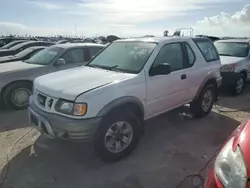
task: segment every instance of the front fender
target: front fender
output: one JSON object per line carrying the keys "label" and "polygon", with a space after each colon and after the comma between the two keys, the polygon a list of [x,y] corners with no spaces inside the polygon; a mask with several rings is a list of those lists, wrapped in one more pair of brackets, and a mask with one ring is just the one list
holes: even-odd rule
{"label": "front fender", "polygon": [[109,103],[102,108],[99,112],[97,116],[97,117],[101,117],[106,115],[107,114],[113,109],[126,104],[134,104],[136,105],[140,108],[144,115],[144,107],[142,103],[138,98],[131,96],[125,96],[127,97],[122,97],[114,100]]}

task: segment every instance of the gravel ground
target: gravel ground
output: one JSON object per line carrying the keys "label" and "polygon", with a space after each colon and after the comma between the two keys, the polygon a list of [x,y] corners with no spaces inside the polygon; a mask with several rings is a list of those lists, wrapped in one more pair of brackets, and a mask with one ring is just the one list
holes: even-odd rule
{"label": "gravel ground", "polygon": [[[121,161],[114,163],[104,163],[96,156],[91,143],[69,142],[48,139],[42,136],[34,129],[30,130],[26,110],[17,112],[9,111],[5,109],[0,110],[0,169],[4,172],[9,167],[4,181],[2,185],[3,188],[102,188],[174,188],[186,175],[198,172],[214,154],[225,140],[240,123],[248,117],[248,110],[232,113],[220,113],[215,109],[207,117],[200,119],[195,119],[184,114],[188,112],[188,107],[183,107],[162,115],[146,122],[145,134],[137,148],[130,156]],[[250,87],[248,86],[244,94],[238,97],[232,97],[225,95],[221,95],[218,102],[218,108],[225,110],[244,109],[249,108],[250,94]],[[10,166],[7,166],[6,155],[14,142],[28,131],[30,131],[24,138],[19,141],[11,151],[9,155]],[[193,184],[197,184],[197,180],[188,179],[182,187],[193,188]],[[202,175],[206,176],[207,170]]]}

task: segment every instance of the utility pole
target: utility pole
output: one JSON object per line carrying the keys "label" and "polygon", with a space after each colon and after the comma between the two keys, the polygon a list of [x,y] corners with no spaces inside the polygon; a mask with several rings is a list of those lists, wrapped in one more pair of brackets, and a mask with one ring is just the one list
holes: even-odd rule
{"label": "utility pole", "polygon": [[75,38],[77,35],[77,26],[78,25],[74,24],[75,34]]}

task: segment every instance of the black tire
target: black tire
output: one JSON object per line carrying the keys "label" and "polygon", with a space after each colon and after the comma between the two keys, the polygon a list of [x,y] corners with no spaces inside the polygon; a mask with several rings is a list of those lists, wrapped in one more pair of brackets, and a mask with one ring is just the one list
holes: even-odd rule
{"label": "black tire", "polygon": [[8,108],[16,110],[22,110],[27,108],[28,106],[29,99],[25,102],[19,105],[16,104],[14,100],[14,96],[17,92],[22,90],[28,93],[28,95],[31,95],[32,93],[32,84],[25,82],[17,82],[7,86],[8,87],[4,90],[3,95],[3,101]]}
{"label": "black tire", "polygon": [[[205,116],[210,113],[213,107],[214,102],[216,99],[216,90],[215,86],[211,84],[207,84],[204,88],[200,94],[197,99],[194,100],[190,105],[191,111],[196,117],[200,118]],[[202,106],[202,103],[204,99],[205,95],[208,91],[212,91],[211,92],[212,97],[211,104],[208,105],[208,108],[204,109]]]}
{"label": "black tire", "polygon": [[[245,86],[245,75],[241,74],[239,78],[234,82],[236,83],[232,86],[231,91],[231,93],[235,96],[241,95],[243,93]],[[243,84],[241,86],[241,88],[238,88],[239,84]]]}
{"label": "black tire", "polygon": [[[96,133],[94,142],[96,151],[101,159],[106,162],[114,162],[119,160],[129,155],[136,147],[140,139],[142,131],[141,130],[141,126],[142,126],[138,118],[132,114],[128,114],[124,113],[126,111],[119,111],[118,109],[118,111],[111,113],[105,117],[99,128]],[[133,130],[133,134],[132,139],[129,145],[122,151],[118,153],[113,153],[106,148],[105,143],[105,136],[107,132],[112,125],[119,121],[123,121],[128,122],[131,126]]]}

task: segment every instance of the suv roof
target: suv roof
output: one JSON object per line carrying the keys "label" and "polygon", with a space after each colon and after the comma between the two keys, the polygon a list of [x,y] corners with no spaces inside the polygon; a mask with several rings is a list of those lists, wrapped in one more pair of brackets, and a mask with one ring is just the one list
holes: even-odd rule
{"label": "suv roof", "polygon": [[250,43],[250,39],[227,39],[225,40],[219,40],[215,42],[237,42]]}
{"label": "suv roof", "polygon": [[69,48],[80,46],[81,47],[97,46],[104,47],[105,45],[98,44],[94,43],[67,43],[63,44],[57,44],[52,46],[57,47],[66,48],[64,49]]}
{"label": "suv roof", "polygon": [[209,40],[208,38],[200,37],[184,37],[174,36],[170,36],[168,37],[153,37],[137,38],[121,39],[114,41],[115,42],[125,42],[129,41],[134,42],[153,42],[160,43],[168,41],[180,41],[180,39],[185,40],[194,39]]}

